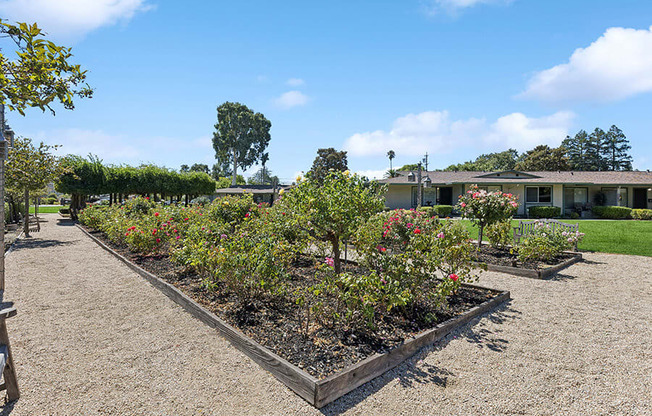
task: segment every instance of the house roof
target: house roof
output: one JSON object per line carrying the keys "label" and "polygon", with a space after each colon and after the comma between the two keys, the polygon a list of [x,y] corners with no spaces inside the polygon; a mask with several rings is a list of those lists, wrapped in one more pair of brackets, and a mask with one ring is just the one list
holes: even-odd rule
{"label": "house roof", "polygon": [[216,194],[226,194],[230,195],[246,193],[257,194],[271,194],[278,191],[282,189],[288,189],[289,186],[278,185],[275,189],[272,185],[238,185],[234,187],[220,188],[215,191]]}
{"label": "house roof", "polygon": [[[644,171],[557,171],[550,172],[546,171],[527,172],[511,171],[490,172],[452,171],[422,171],[422,177],[428,176],[434,185],[467,184],[481,184],[486,185],[512,183],[553,184],[613,185],[631,185],[652,186],[652,172]],[[401,171],[398,177],[379,180],[380,183],[403,185],[414,185],[416,181],[408,181],[409,171]]]}

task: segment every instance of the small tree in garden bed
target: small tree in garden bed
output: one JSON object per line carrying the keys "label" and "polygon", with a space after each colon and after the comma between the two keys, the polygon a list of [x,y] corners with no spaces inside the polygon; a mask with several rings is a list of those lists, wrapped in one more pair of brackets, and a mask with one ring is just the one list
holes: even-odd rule
{"label": "small tree in garden bed", "polygon": [[509,193],[504,193],[500,191],[488,192],[480,189],[474,184],[466,194],[460,196],[457,206],[463,217],[468,218],[479,228],[478,247],[480,247],[482,242],[484,228],[489,225],[510,219],[516,212],[518,208],[517,198],[513,195]]}
{"label": "small tree in garden bed", "polygon": [[320,181],[316,179],[299,180],[298,185],[284,196],[282,200],[282,206],[286,207],[296,225],[315,239],[330,243],[333,251],[334,269],[336,273],[341,273],[340,243],[351,236],[358,226],[374,214],[382,210],[384,206],[383,187],[362,177],[345,172],[332,171]]}
{"label": "small tree in garden bed", "polygon": [[584,234],[578,231],[574,232],[569,232],[558,229],[553,229],[549,224],[536,220],[534,230],[522,238],[520,243],[517,247],[518,259],[523,262],[528,261],[544,261],[548,262],[554,259],[558,256],[565,250],[569,250],[582,240]]}

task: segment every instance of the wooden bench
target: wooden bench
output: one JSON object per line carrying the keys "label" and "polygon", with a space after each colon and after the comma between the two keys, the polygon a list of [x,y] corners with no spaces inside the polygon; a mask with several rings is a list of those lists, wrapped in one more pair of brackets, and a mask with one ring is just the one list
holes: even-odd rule
{"label": "wooden bench", "polygon": [[18,399],[20,396],[14,364],[5,320],[18,314],[15,307],[8,307],[0,310],[0,367],[3,377],[3,382],[0,386],[0,390],[6,390],[8,401],[12,401]]}
{"label": "wooden bench", "polygon": [[[518,244],[523,236],[527,235],[533,232],[537,223],[542,223],[546,225],[550,225],[551,230],[554,232],[558,230],[565,231],[569,233],[574,233],[579,231],[579,224],[572,224],[564,223],[554,219],[543,219],[539,220],[520,220],[518,227],[514,227],[514,243]],[[577,243],[575,243],[574,251],[577,251]]]}

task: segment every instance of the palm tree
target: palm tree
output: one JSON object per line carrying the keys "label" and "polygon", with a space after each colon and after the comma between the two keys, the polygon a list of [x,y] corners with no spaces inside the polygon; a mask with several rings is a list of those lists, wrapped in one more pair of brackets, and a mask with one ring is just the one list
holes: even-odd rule
{"label": "palm tree", "polygon": [[389,150],[387,154],[388,157],[390,162],[390,171],[392,171],[392,161],[395,157],[395,152],[393,150]]}

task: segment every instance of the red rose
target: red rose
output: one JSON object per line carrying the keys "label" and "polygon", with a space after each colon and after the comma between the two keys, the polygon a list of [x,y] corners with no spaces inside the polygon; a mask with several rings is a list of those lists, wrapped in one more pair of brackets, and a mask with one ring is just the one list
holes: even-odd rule
{"label": "red rose", "polygon": [[455,274],[450,274],[449,277],[451,280],[456,281],[457,281],[459,277]]}
{"label": "red rose", "polygon": [[418,228],[414,230],[414,234],[420,234],[421,232],[419,228]]}
{"label": "red rose", "polygon": [[159,212],[155,212],[154,216],[157,217],[159,216]]}

